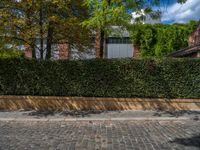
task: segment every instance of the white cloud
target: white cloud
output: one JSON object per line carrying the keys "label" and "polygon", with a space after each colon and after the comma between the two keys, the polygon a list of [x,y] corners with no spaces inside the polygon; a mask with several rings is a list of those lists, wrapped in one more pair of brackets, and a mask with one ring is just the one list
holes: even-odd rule
{"label": "white cloud", "polygon": [[187,2],[186,3],[181,5],[181,4],[176,3],[170,6],[163,12],[161,20],[163,21],[161,22],[165,22],[180,23],[185,23],[191,20],[199,20],[200,18],[200,0],[187,0]]}

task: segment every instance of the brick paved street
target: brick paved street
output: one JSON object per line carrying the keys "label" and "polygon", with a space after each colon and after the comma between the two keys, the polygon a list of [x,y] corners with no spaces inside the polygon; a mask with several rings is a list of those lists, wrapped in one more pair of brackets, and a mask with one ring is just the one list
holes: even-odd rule
{"label": "brick paved street", "polygon": [[37,150],[55,150],[53,149],[64,150],[68,149],[70,150],[77,149],[86,150],[103,149],[107,150],[111,149],[116,150],[162,150],[166,149],[183,150],[200,150],[200,121],[156,121],[152,122],[148,121],[75,121],[77,122],[69,121],[63,121],[61,122],[57,121],[53,122],[47,121],[36,122],[32,121],[7,121],[0,121],[0,149],[3,150],[11,149],[12,150],[28,150],[32,149]]}

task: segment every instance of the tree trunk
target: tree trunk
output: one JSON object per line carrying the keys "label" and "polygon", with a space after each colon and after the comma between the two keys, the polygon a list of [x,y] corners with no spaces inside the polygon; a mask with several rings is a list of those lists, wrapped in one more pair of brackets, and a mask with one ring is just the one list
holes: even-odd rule
{"label": "tree trunk", "polygon": [[[104,30],[100,29],[96,32],[95,43],[95,48],[96,54],[96,58],[102,58],[108,54],[103,55],[105,54],[104,53],[106,52],[106,35]],[[109,7],[111,4],[111,0],[108,0],[107,2]],[[105,21],[107,18],[105,15],[104,17]]]}
{"label": "tree trunk", "polygon": [[95,48],[96,54],[96,58],[103,58],[104,50],[104,42],[105,32],[103,30],[99,30],[96,32],[95,43]]}
{"label": "tree trunk", "polygon": [[46,59],[51,59],[51,55],[52,49],[50,48],[52,48],[53,34],[54,26],[53,28],[53,23],[51,22],[49,22],[48,32],[47,39],[47,48]]}
{"label": "tree trunk", "polygon": [[32,25],[33,21],[31,17],[33,15],[34,11],[32,8],[35,6],[35,0],[32,0],[32,5],[28,10],[26,16],[27,14],[26,24],[27,22],[27,28],[28,26],[31,32],[31,37],[29,37],[28,42],[29,44],[30,42],[29,46],[31,53],[32,57],[30,57],[35,59],[36,57],[36,52],[35,47],[36,49],[36,42],[35,44],[36,40],[33,33],[32,29]]}
{"label": "tree trunk", "polygon": [[40,18],[39,16],[40,20],[39,22],[40,28],[40,55],[41,59],[45,58],[43,57],[44,49],[44,45],[43,47],[44,42],[43,33],[43,13],[42,6],[43,6],[41,3],[40,14],[39,13]]}
{"label": "tree trunk", "polygon": [[32,58],[36,59],[36,55],[35,44],[36,41],[34,37],[31,42],[32,56]]}

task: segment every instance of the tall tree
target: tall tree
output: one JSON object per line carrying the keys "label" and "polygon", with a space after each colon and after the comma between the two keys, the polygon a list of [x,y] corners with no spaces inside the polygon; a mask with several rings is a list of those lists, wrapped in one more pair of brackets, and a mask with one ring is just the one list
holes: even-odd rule
{"label": "tall tree", "polygon": [[[135,11],[140,12],[142,8],[145,8],[145,12],[153,14],[154,13],[144,0],[135,1],[129,0],[85,0],[85,5],[89,8],[90,14],[90,18],[87,20],[83,22],[83,25],[96,30],[96,48],[95,46],[96,52],[96,57],[99,58],[103,58],[103,55],[105,47],[105,43],[106,35],[112,30],[112,26],[116,26],[123,27],[127,28],[129,26],[131,18],[131,12]],[[152,6],[155,3],[157,2],[152,2]]]}
{"label": "tall tree", "polygon": [[1,18],[0,22],[1,26],[1,30],[5,33],[1,34],[2,38],[12,45],[19,45],[17,46],[23,45],[31,50],[39,49],[39,48],[35,43],[35,39],[38,35],[38,27],[37,20],[36,16],[37,4],[35,0],[31,1],[25,0],[18,1],[20,0],[2,0],[0,3],[0,10]]}
{"label": "tall tree", "polygon": [[[138,22],[142,20],[140,19],[145,19],[145,14],[149,14],[151,17],[155,18],[159,17],[160,13],[159,11],[155,11],[151,8],[156,5],[157,6],[159,5],[161,1],[159,0],[107,0],[85,0],[85,4],[89,9],[90,14],[90,18],[84,21],[83,24],[85,26],[91,28],[96,31],[96,47],[95,45],[96,53],[96,57],[99,58],[103,58],[103,54],[105,47],[105,39],[107,34],[112,30],[112,26],[116,26],[116,25],[121,27],[128,28],[132,17],[131,12],[136,12],[141,15],[135,20]],[[182,3],[186,2],[186,0],[177,0],[177,2]],[[144,10],[144,15],[142,15],[143,14],[142,10]]]}
{"label": "tall tree", "polygon": [[[88,48],[90,41],[90,30],[83,27],[79,24],[87,17],[87,8],[82,5],[82,1],[80,0],[75,1],[71,0],[16,0],[2,0],[0,3],[0,12],[1,18],[0,23],[2,32],[1,37],[7,40],[12,41],[17,41],[21,44],[25,45],[33,51],[33,54],[35,54],[34,50],[40,51],[40,58],[47,59],[51,59],[52,48],[52,44],[62,42],[67,43],[71,45],[71,47],[76,47],[82,50]],[[46,57],[44,53],[46,51]]]}

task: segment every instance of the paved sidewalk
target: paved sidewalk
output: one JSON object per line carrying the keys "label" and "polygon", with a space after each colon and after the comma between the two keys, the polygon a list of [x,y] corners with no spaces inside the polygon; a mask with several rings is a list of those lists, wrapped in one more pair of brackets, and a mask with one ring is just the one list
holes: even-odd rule
{"label": "paved sidewalk", "polygon": [[11,121],[15,120],[17,121],[21,120],[22,121],[26,120],[31,121],[31,120],[36,121],[49,121],[47,120],[56,121],[79,121],[83,120],[87,121],[92,120],[144,120],[142,121],[148,120],[152,121],[159,120],[200,120],[200,111],[144,111],[136,110],[134,111],[74,111],[53,112],[51,111],[40,112],[34,111],[8,111],[0,112],[0,121],[7,121],[5,120]]}
{"label": "paved sidewalk", "polygon": [[11,121],[0,121],[0,149],[3,150],[73,150],[200,150],[200,121],[70,121],[66,122],[59,121],[55,122],[45,121],[47,122]]}
{"label": "paved sidewalk", "polygon": [[106,112],[96,111],[87,111],[71,112],[67,111],[59,112],[50,112],[21,111],[13,112],[6,111],[4,112],[0,112],[0,150],[77,150],[200,150],[200,111],[110,111]]}

